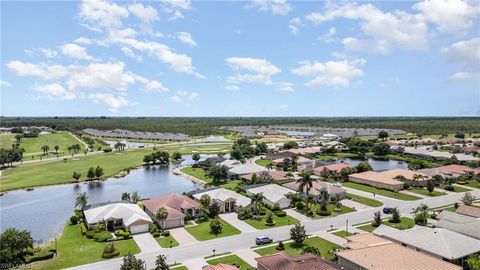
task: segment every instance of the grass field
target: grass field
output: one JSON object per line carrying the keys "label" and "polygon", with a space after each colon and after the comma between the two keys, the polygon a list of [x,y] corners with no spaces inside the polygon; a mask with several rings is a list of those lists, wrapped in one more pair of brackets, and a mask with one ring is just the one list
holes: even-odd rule
{"label": "grass field", "polygon": [[206,262],[211,265],[216,265],[220,263],[227,264],[231,265],[236,264],[240,269],[245,270],[254,270],[255,268],[251,266],[239,257],[235,255],[230,255],[219,258],[208,260]]}
{"label": "grass field", "polygon": [[[455,189],[452,192],[460,193],[463,192],[471,191],[472,190],[464,187],[462,187],[453,185],[451,186]],[[444,185],[440,185],[440,188],[444,189],[446,186]]]}
{"label": "grass field", "polygon": [[[304,245],[312,246],[318,248],[321,254],[321,257],[329,260],[333,260],[334,255],[329,253],[331,249],[340,249],[341,247],[335,244],[323,239],[319,237],[310,237],[304,241]],[[274,245],[269,247],[253,250],[258,254],[263,256],[280,252],[276,249],[277,245]],[[284,252],[291,255],[300,255],[302,251],[302,248],[297,248],[291,243],[286,243]]]}
{"label": "grass field", "polygon": [[266,229],[288,225],[296,224],[300,222],[299,221],[293,217],[287,215],[284,217],[279,217],[274,214],[272,216],[275,223],[275,225],[273,226],[269,226],[265,225],[265,221],[270,210],[267,210],[267,215],[261,216],[258,219],[255,217],[243,220],[244,221],[253,227],[257,229]]}
{"label": "grass field", "polygon": [[341,231],[335,232],[333,234],[340,237],[345,238],[345,237],[353,235],[353,234],[349,232],[347,233],[346,231],[342,230]]}
{"label": "grass field", "polygon": [[198,223],[198,225],[185,227],[186,230],[195,238],[200,241],[202,241],[214,239],[233,235],[240,234],[240,231],[220,218],[218,220],[222,223],[223,227],[222,233],[218,235],[217,236],[212,233],[211,234],[210,224],[210,220],[205,222]]}
{"label": "grass field", "polygon": [[[315,205],[311,205],[310,207],[313,212],[313,216],[309,216],[310,218],[317,219],[330,217],[334,217],[340,215],[356,211],[353,209],[342,205],[340,209],[342,211],[335,211],[335,205],[331,204],[328,205],[327,208],[330,213],[330,215],[328,216],[323,216],[317,215],[316,210],[320,208],[320,205],[318,204],[313,204]],[[307,210],[305,209],[303,210],[295,210],[302,214],[306,215]]]}
{"label": "grass field", "polygon": [[213,180],[213,179],[205,174],[205,170],[201,168],[185,167],[180,170],[185,173],[200,179],[205,181],[208,182],[212,182]]}
{"label": "grass field", "polygon": [[430,194],[426,188],[422,188],[410,187],[408,190],[408,191],[422,195],[431,197],[435,197],[445,195],[441,192],[435,191],[432,191]]}
{"label": "grass field", "polygon": [[364,197],[349,193],[347,193],[347,196],[353,201],[369,206],[374,207],[378,207],[383,205],[383,203],[379,201]]}
{"label": "grass field", "polygon": [[359,190],[376,194],[401,200],[408,200],[408,201],[421,199],[422,198],[418,197],[407,194],[398,193],[393,191],[382,189],[380,189],[373,187],[365,185],[352,182],[344,182],[346,183],[342,183],[342,185],[347,187],[352,188]]}
{"label": "grass field", "polygon": [[167,237],[157,237],[156,240],[162,248],[170,248],[170,240],[171,242],[172,240],[172,245],[171,247],[174,247],[179,245],[175,238],[171,235]]}
{"label": "grass field", "polygon": [[[85,150],[85,145],[81,142],[76,139],[71,135],[67,132],[58,132],[56,133],[39,135],[38,137],[34,138],[22,138],[21,140],[20,147],[25,149],[24,160],[28,160],[32,159],[32,156],[37,157],[43,155],[43,151],[40,149],[44,145],[48,145],[50,148],[49,153],[55,153],[54,146],[58,144],[59,148],[58,152],[61,155],[68,155],[69,153],[67,147],[74,144],[79,144],[81,147],[80,153]],[[0,134],[0,148],[10,148],[11,144],[15,142],[15,134]]]}
{"label": "grass field", "polygon": [[256,164],[261,166],[265,166],[265,167],[269,165],[270,164],[272,164],[272,160],[268,159],[259,159],[255,161]]}
{"label": "grass field", "polygon": [[[401,222],[399,223],[391,223],[387,220],[384,220],[383,223],[385,225],[401,230],[409,229],[413,227],[415,224],[414,220],[410,218],[405,217],[401,217]],[[367,224],[359,227],[357,228],[368,232],[373,232],[376,228],[377,227],[373,227],[371,224]]]}
{"label": "grass field", "polygon": [[[480,182],[474,181],[475,180],[471,180],[466,182],[468,183],[464,186],[466,186],[474,188],[479,188],[480,190]],[[456,186],[455,188],[457,188]]]}
{"label": "grass field", "polygon": [[[58,248],[58,257],[45,261],[33,264],[30,266],[25,267],[25,269],[43,269],[47,270],[61,269],[104,260],[101,256],[104,247],[107,243],[100,243],[82,236],[80,230],[80,225],[66,225],[62,236],[57,240]],[[140,252],[140,250],[133,239],[128,240],[114,241],[115,246],[120,250],[122,256],[132,253],[136,254]]]}

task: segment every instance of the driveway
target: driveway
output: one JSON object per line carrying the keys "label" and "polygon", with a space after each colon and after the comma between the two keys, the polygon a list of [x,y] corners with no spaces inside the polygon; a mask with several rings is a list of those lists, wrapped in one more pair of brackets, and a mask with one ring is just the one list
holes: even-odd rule
{"label": "driveway", "polygon": [[341,201],[342,204],[347,207],[353,208],[357,211],[368,209],[372,208],[371,207],[354,201],[347,199],[345,199]]}
{"label": "driveway", "polygon": [[171,235],[176,239],[180,246],[190,244],[199,242],[191,235],[191,234],[182,227],[178,228],[171,229],[169,230]]}
{"label": "driveway", "polygon": [[192,258],[194,259],[185,260],[183,263],[184,266],[188,268],[186,269],[193,270],[202,270],[202,267],[209,264],[202,258]]}
{"label": "driveway", "polygon": [[135,234],[134,233],[133,238],[140,249],[142,253],[158,252],[162,249],[161,248],[158,243],[150,233],[143,233],[141,234]]}
{"label": "driveway", "polygon": [[239,230],[243,233],[250,232],[254,232],[258,230],[256,229],[247,223],[237,218],[237,213],[227,213],[225,214],[220,214],[219,216],[228,223],[233,226]]}
{"label": "driveway", "polygon": [[284,209],[284,210],[288,215],[293,217],[300,221],[302,223],[312,221],[312,219],[292,209]]}
{"label": "driveway", "polygon": [[256,262],[255,258],[261,257],[261,256],[249,248],[243,248],[245,249],[240,249],[233,252],[236,255],[242,259],[253,267],[257,266],[257,262]]}

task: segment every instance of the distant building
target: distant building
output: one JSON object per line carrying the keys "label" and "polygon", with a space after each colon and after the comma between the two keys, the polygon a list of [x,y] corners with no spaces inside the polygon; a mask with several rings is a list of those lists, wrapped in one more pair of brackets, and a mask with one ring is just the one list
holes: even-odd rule
{"label": "distant building", "polygon": [[94,137],[105,138],[131,139],[144,140],[167,141],[186,141],[190,139],[188,135],[180,133],[169,133],[147,132],[138,132],[120,129],[116,129],[107,131],[102,131],[94,129],[88,128],[82,131]]}

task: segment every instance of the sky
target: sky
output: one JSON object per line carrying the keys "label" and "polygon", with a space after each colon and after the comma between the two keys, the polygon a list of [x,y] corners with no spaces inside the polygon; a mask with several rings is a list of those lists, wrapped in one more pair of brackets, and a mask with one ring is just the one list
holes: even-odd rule
{"label": "sky", "polygon": [[289,1],[285,0],[223,1],[194,1],[182,0],[132,1],[87,0],[83,1],[1,1],[1,116],[480,116],[480,1],[447,0],[354,2],[346,1]]}

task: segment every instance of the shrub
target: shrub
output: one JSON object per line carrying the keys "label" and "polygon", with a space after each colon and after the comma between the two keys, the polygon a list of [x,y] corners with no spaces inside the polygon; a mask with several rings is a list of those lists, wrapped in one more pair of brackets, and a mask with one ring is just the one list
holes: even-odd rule
{"label": "shrub", "polygon": [[437,218],[437,214],[436,213],[432,213],[430,216],[430,218],[435,219]]}
{"label": "shrub", "polygon": [[160,236],[160,232],[154,232],[153,231],[152,236],[156,238]]}
{"label": "shrub", "polygon": [[123,236],[124,239],[130,239],[131,237],[131,233],[127,231],[125,231],[122,236]]}
{"label": "shrub", "polygon": [[446,186],[443,188],[447,191],[454,191],[454,186],[450,185]]}
{"label": "shrub", "polygon": [[112,152],[112,149],[109,147],[107,147],[103,149],[103,152],[108,153],[108,152]]}
{"label": "shrub", "polygon": [[299,210],[303,210],[305,207],[305,205],[301,202],[297,202],[296,204],[296,208]]}
{"label": "shrub", "polygon": [[156,224],[154,222],[150,228],[150,233],[152,233],[153,235],[153,233],[158,231],[158,228]]}
{"label": "shrub", "polygon": [[114,236],[124,236],[122,235],[126,232],[123,230],[115,230],[114,234],[116,235]]}
{"label": "shrub", "polygon": [[92,239],[96,233],[96,232],[92,230],[89,230],[85,232],[85,236],[90,239]]}
{"label": "shrub", "polygon": [[70,221],[71,225],[75,225],[78,224],[79,219],[78,218],[76,215],[74,215],[70,217]]}
{"label": "shrub", "polygon": [[290,197],[289,197],[291,201],[296,202],[294,203],[302,201],[302,199],[300,195],[298,194],[292,194],[294,195],[290,195]]}
{"label": "shrub", "polygon": [[460,205],[456,202],[455,201],[454,208],[455,209],[457,209],[459,206]]}
{"label": "shrub", "polygon": [[316,210],[316,214],[322,216],[329,216],[331,213],[327,210],[319,208]]}
{"label": "shrub", "polygon": [[82,235],[85,235],[88,230],[85,224],[83,223],[81,223],[80,226],[80,228]]}
{"label": "shrub", "polygon": [[267,211],[263,208],[259,210],[261,211],[259,212],[261,216],[262,214],[262,216],[266,215]]}
{"label": "shrub", "polygon": [[112,243],[107,243],[104,247],[102,254],[102,258],[111,258],[119,255],[120,253],[121,252],[117,249],[116,249],[114,244]]}
{"label": "shrub", "polygon": [[313,216],[314,213],[313,210],[309,209],[306,213],[307,216]]}
{"label": "shrub", "polygon": [[279,217],[284,217],[286,216],[286,212],[282,210],[277,210],[276,212],[275,210],[275,215]]}
{"label": "shrub", "polygon": [[170,235],[170,231],[166,230],[164,231],[163,232],[163,236],[165,237],[169,237]]}
{"label": "shrub", "polygon": [[403,182],[403,189],[407,190],[411,187],[410,186],[409,184],[405,182],[404,184]]}
{"label": "shrub", "polygon": [[102,231],[97,233],[93,236],[93,237],[95,241],[100,242],[105,242],[113,238],[110,232],[106,231]]}
{"label": "shrub", "polygon": [[275,224],[275,220],[274,222],[272,213],[269,213],[269,214],[266,219],[265,225],[268,226],[274,226]]}
{"label": "shrub", "polygon": [[98,233],[98,232],[105,231],[106,229],[104,225],[102,224],[98,224],[94,226],[93,229],[94,231]]}
{"label": "shrub", "polygon": [[277,245],[276,250],[283,251],[281,250],[285,250],[285,245],[284,247],[283,241],[281,241],[278,243],[278,247]]}
{"label": "shrub", "polygon": [[53,258],[54,254],[54,253],[48,250],[44,249],[37,252],[35,252],[31,255],[27,255],[25,258],[25,263],[27,263],[27,264],[32,262],[45,260]]}

